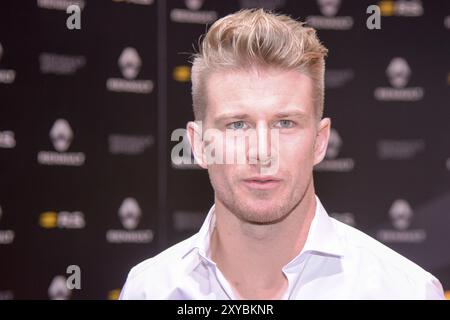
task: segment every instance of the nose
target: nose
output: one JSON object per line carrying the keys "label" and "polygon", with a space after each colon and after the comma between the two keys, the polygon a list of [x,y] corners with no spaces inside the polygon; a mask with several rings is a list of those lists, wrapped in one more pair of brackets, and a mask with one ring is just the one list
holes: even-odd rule
{"label": "nose", "polygon": [[270,166],[276,155],[276,142],[278,139],[274,136],[278,133],[273,130],[269,129],[266,123],[258,123],[254,132],[253,137],[250,137],[249,141],[248,156],[248,160],[250,164],[256,164],[264,166]]}

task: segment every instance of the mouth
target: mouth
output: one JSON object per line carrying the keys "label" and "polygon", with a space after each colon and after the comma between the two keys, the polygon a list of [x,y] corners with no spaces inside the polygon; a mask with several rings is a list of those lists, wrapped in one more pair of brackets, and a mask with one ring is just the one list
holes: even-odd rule
{"label": "mouth", "polygon": [[269,190],[273,189],[277,187],[281,184],[281,179],[267,176],[268,177],[254,177],[246,179],[243,180],[244,185],[249,188],[251,189],[264,190]]}

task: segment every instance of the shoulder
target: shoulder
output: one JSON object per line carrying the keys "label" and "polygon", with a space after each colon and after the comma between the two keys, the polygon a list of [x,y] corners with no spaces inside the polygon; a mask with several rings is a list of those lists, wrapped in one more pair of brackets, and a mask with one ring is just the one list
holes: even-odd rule
{"label": "shoulder", "polygon": [[197,234],[170,247],[151,258],[145,260],[136,265],[129,271],[126,282],[121,292],[120,299],[160,299],[155,294],[155,290],[149,291],[153,288],[158,288],[157,292],[163,298],[165,290],[170,291],[172,284],[177,284],[177,280],[184,276],[186,268],[189,267],[189,260],[182,259],[193,247],[193,243],[197,236]]}
{"label": "shoulder", "polygon": [[350,264],[353,271],[358,273],[363,281],[371,282],[371,286],[375,289],[386,290],[392,292],[394,297],[400,297],[422,299],[436,299],[443,298],[443,290],[439,281],[431,274],[415,263],[363,232],[357,229],[331,218],[345,249],[345,254],[344,261]]}

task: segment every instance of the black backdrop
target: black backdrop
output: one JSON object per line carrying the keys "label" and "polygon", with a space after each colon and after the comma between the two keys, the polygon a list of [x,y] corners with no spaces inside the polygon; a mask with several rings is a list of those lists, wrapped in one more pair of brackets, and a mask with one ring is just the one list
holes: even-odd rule
{"label": "black backdrop", "polygon": [[[199,37],[214,20],[244,7],[264,7],[292,15],[317,28],[319,36],[330,51],[327,61],[325,115],[331,117],[334,128],[326,158],[315,170],[316,191],[331,215],[366,232],[438,276],[446,289],[450,290],[450,133],[449,119],[450,51],[450,1],[384,0],[378,2],[350,0],[337,1],[251,0],[220,1],[212,0],[160,1],[156,0],[74,1],[55,0],[9,1],[0,3],[0,299],[51,298],[115,299],[130,267],[196,232],[214,199],[206,171],[171,164],[171,149],[177,142],[169,139],[174,129],[183,128],[192,117],[188,57]],[[78,265],[81,270],[81,290],[66,291],[62,286],[68,265]],[[81,30],[68,30],[66,7],[76,2],[81,8]],[[375,3],[381,7],[381,30],[368,30],[366,7]]]}

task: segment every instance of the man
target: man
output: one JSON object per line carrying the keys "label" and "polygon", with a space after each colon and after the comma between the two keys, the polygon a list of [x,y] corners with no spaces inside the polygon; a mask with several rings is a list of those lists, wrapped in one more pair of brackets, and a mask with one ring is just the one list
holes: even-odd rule
{"label": "man", "polygon": [[[313,181],[313,166],[321,162],[325,154],[330,133],[330,119],[322,118],[324,99],[324,60],[327,50],[319,41],[314,30],[286,16],[259,10],[243,10],[218,20],[207,33],[193,62],[192,73],[192,88],[195,122],[189,122],[187,128],[194,155],[200,166],[207,169],[215,194],[215,201],[198,233],[132,268],[121,294],[121,299],[407,299],[443,299],[443,290],[438,280],[420,267],[361,232],[329,217],[315,193]],[[224,153],[245,157],[245,163],[217,161],[217,156]],[[215,139],[206,139],[205,130],[213,130]],[[239,137],[245,137],[243,144],[232,143]],[[206,152],[214,141],[216,149],[212,152]],[[228,132],[235,134],[230,139]]]}

